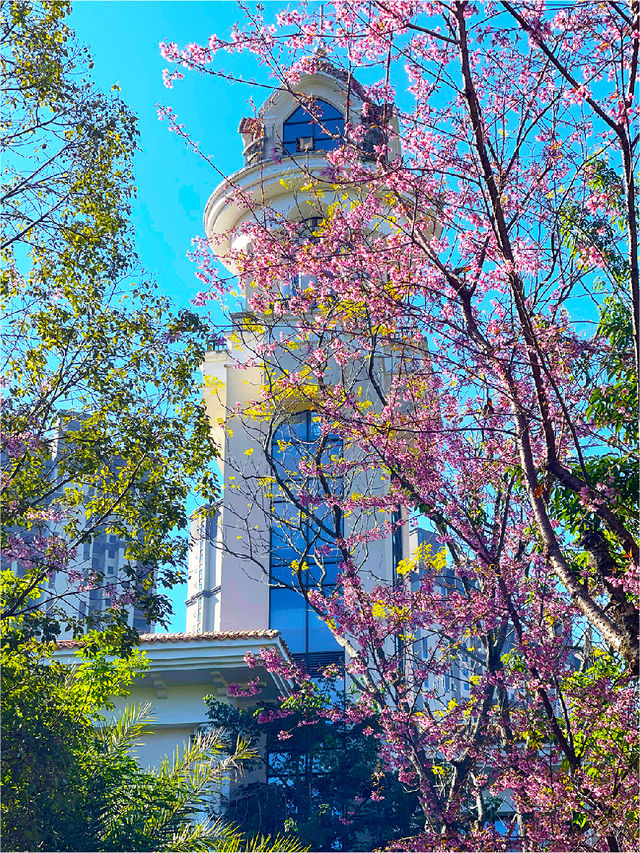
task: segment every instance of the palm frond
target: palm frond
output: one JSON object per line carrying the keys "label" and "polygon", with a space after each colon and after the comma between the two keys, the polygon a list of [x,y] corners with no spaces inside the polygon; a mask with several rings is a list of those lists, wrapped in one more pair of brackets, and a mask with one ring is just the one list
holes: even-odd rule
{"label": "palm frond", "polygon": [[138,705],[127,706],[120,715],[111,722],[97,729],[98,736],[105,750],[112,753],[122,753],[127,752],[143,744],[143,737],[149,734],[151,730],[150,725],[155,718],[151,711],[151,702],[145,702]]}
{"label": "palm frond", "polygon": [[177,746],[172,763],[166,758],[159,767],[149,771],[163,782],[171,782],[184,791],[190,801],[198,800],[226,781],[236,778],[241,772],[243,763],[255,758],[258,752],[245,741],[239,737],[234,751],[230,756],[224,748],[220,732],[215,730],[208,730],[194,738],[190,744],[182,748]]}
{"label": "palm frond", "polygon": [[193,851],[197,853],[208,851],[216,851],[234,843],[240,835],[239,830],[219,819],[214,821],[207,821],[196,824],[185,825],[177,832],[172,835],[164,849],[178,853]]}
{"label": "palm frond", "polygon": [[216,853],[302,853],[309,850],[309,846],[305,846],[297,839],[279,835],[275,837],[261,835],[247,838],[239,834],[224,840],[221,844],[210,849]]}
{"label": "palm frond", "polygon": [[[98,818],[98,834],[103,844],[102,849],[117,849],[127,838],[130,845],[146,844],[153,838],[153,849],[160,851],[203,851],[270,851],[281,850],[287,853],[305,850],[298,842],[282,837],[273,840],[266,838],[246,839],[238,828],[224,821],[203,819],[211,805],[210,796],[226,781],[237,778],[246,762],[256,758],[258,752],[246,741],[239,737],[234,750],[230,755],[219,730],[209,730],[192,739],[190,743],[176,750],[172,759],[166,758],[159,767],[143,772],[128,751],[139,744],[149,730],[150,702],[137,706],[128,707],[117,720],[99,730],[98,736],[103,745],[103,757],[117,756],[119,773]],[[150,849],[143,846],[134,846],[127,849]]]}
{"label": "palm frond", "polygon": [[280,835],[275,837],[262,835],[246,837],[237,826],[219,819],[214,821],[183,828],[171,838],[165,850],[180,853],[187,851],[209,851],[213,853],[304,853],[310,849],[296,839]]}
{"label": "palm frond", "polygon": [[[226,781],[236,777],[241,771],[243,762],[253,759],[257,753],[244,740],[238,739],[234,752],[230,756],[224,749],[220,732],[211,730],[199,735],[184,749],[177,748],[172,763],[166,758],[158,768],[149,771],[161,786],[171,788],[172,794],[170,805],[150,810],[147,816],[147,828],[158,836],[164,836],[175,828],[200,817],[208,808],[210,795]],[[211,825],[216,837],[222,832],[223,823]]]}

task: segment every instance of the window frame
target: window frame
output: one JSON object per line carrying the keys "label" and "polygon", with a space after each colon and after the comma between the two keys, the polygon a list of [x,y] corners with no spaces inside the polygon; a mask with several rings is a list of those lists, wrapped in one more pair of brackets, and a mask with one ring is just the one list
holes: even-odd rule
{"label": "window frame", "polygon": [[[292,156],[317,152],[327,152],[339,146],[344,138],[345,117],[341,111],[334,105],[322,98],[314,97],[308,107],[299,103],[284,121],[282,127],[282,147],[284,154]],[[301,139],[311,139],[311,147],[302,149],[299,144]]]}

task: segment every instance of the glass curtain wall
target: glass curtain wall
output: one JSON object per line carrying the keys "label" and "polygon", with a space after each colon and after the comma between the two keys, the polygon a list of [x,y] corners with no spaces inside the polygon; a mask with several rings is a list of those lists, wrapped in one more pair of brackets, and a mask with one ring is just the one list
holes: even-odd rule
{"label": "glass curtain wall", "polygon": [[[292,416],[274,432],[271,449],[274,472],[283,485],[273,484],[270,562],[271,584],[282,583],[294,588],[272,588],[270,592],[270,626],[280,630],[294,657],[314,679],[320,679],[325,668],[331,664],[344,665],[344,653],[326,625],[307,604],[302,594],[307,589],[320,588],[324,594],[330,594],[335,588],[342,557],[335,544],[335,538],[343,534],[341,521],[336,522],[329,497],[342,495],[342,477],[331,475],[332,463],[342,458],[343,448],[341,439],[335,435],[322,436],[319,417],[308,410]],[[344,724],[323,721],[320,725],[300,730],[295,728],[292,738],[281,744],[273,732],[267,741],[267,784],[280,791],[287,815],[298,821],[308,821],[321,807],[328,811],[321,820],[334,821],[345,811],[342,796],[328,798],[327,786],[331,786],[331,775],[345,758],[346,732]],[[344,701],[344,680],[340,678],[334,686],[334,700]]]}
{"label": "glass curtain wall", "polygon": [[343,663],[343,652],[328,628],[309,606],[301,593],[309,589],[318,588],[328,595],[334,589],[342,557],[335,544],[336,536],[342,535],[341,522],[336,523],[333,509],[327,499],[332,495],[340,496],[342,489],[341,476],[331,476],[331,464],[342,457],[342,440],[335,435],[322,436],[319,416],[307,411],[292,416],[274,432],[271,449],[274,472],[283,485],[274,484],[273,492],[270,555],[270,581],[294,588],[273,588],[270,592],[270,627],[279,629],[295,657],[302,661],[311,675],[316,675],[330,663]]}

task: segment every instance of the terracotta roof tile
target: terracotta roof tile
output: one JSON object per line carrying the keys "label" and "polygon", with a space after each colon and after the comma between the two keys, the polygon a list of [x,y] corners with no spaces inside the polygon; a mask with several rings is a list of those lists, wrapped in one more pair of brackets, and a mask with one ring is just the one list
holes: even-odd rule
{"label": "terracotta roof tile", "polygon": [[[140,644],[149,644],[179,642],[192,642],[216,640],[233,640],[238,639],[242,640],[259,639],[276,639],[280,637],[280,632],[275,629],[254,629],[256,630],[238,631],[206,632],[195,634],[181,632],[175,633],[146,633],[139,636]],[[62,640],[57,643],[57,648],[79,648],[82,640],[74,640]],[[289,653],[285,643],[281,640],[287,652]]]}
{"label": "terracotta roof tile", "polygon": [[184,641],[220,640],[235,639],[274,639],[280,636],[278,629],[255,629],[254,630],[240,631],[205,632],[197,634],[191,634],[182,632],[174,633],[149,633],[140,635],[140,643],[146,643]]}

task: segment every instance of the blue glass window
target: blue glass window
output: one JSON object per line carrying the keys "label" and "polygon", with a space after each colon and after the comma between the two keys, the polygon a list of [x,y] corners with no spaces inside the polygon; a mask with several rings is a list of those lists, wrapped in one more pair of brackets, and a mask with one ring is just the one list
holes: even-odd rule
{"label": "blue glass window", "polygon": [[[271,574],[283,578],[283,569],[289,573],[289,581],[296,567],[291,564],[304,558],[308,568],[302,582],[313,586],[321,582],[333,584],[342,558],[335,544],[336,535],[341,535],[341,520],[337,519],[333,508],[325,502],[325,483],[332,495],[340,496],[342,489],[342,477],[333,473],[332,467],[342,456],[342,442],[338,436],[330,434],[324,440],[324,447],[320,453],[321,432],[319,418],[310,412],[303,412],[291,418],[275,431],[272,441],[272,458],[276,475],[285,483],[287,488],[275,487],[272,508],[273,522],[271,533]],[[311,502],[307,511],[300,510],[291,503],[287,489],[295,499],[300,496]],[[324,483],[313,474],[316,464],[323,475]],[[305,466],[311,467],[311,474]]]}
{"label": "blue glass window", "polygon": [[337,647],[336,641],[326,623],[319,619],[314,612],[309,612],[308,627],[307,651],[313,653],[332,649]]}
{"label": "blue glass window", "polygon": [[288,117],[283,126],[283,146],[285,153],[293,154],[319,150],[328,151],[338,146],[344,133],[344,119],[342,115],[335,107],[320,99],[313,99],[313,106],[306,107],[300,106]]}
{"label": "blue glass window", "polygon": [[[318,462],[331,494],[339,496],[342,490],[342,477],[331,472],[333,465],[342,455],[342,440],[336,435],[330,434],[323,439],[318,416],[311,412],[302,412],[290,418],[275,431],[272,441],[272,459],[275,472],[287,488],[275,487],[272,503],[272,521],[270,547],[270,574],[272,583],[283,582],[301,590],[318,587],[329,593],[335,585],[342,557],[335,543],[336,536],[342,534],[342,523],[326,500],[325,489],[318,476],[314,475]],[[296,655],[338,650],[339,646],[326,626],[308,605],[300,592],[277,588],[271,590],[270,626],[281,630],[285,640]],[[304,509],[297,508],[288,497],[287,489],[295,499],[301,494],[311,501]],[[320,453],[321,440],[325,445]]]}
{"label": "blue glass window", "polygon": [[270,603],[271,612],[270,617],[271,627],[276,627],[280,630],[292,653],[305,653],[307,649],[307,614],[306,602],[297,592],[287,589],[272,589]]}
{"label": "blue glass window", "polygon": [[395,510],[392,517],[393,526],[392,541],[392,559],[394,578],[395,579],[398,566],[402,559],[402,530],[400,524],[402,516],[400,510]]}

